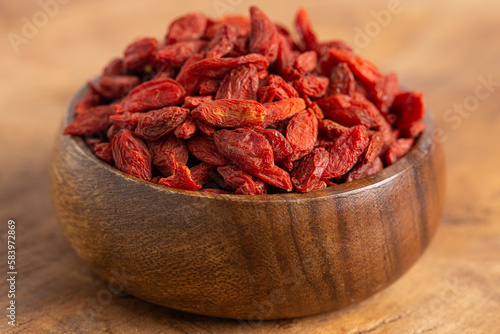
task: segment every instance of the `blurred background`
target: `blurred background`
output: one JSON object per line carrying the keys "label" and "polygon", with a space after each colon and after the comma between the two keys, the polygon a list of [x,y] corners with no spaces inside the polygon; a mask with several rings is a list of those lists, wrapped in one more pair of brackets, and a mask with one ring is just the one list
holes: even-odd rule
{"label": "blurred background", "polygon": [[[19,239],[31,242],[20,247],[20,271],[26,273],[20,280],[21,296],[28,299],[19,315],[46,329],[55,330],[71,319],[71,305],[66,303],[75,289],[93,295],[103,283],[89,272],[74,255],[58,228],[50,203],[48,174],[51,148],[67,106],[75,92],[90,79],[96,76],[111,58],[121,55],[126,45],[138,37],[149,36],[163,39],[170,21],[188,12],[200,11],[215,18],[228,14],[247,14],[250,5],[258,5],[271,18],[291,28],[298,6],[307,6],[319,39],[343,39],[384,72],[396,71],[404,87],[424,91],[428,108],[435,120],[446,154],[448,173],[448,197],[442,224],[430,249],[416,267],[393,287],[374,298],[384,306],[374,311],[373,299],[353,309],[328,316],[321,328],[348,328],[345,321],[354,321],[352,315],[362,310],[366,316],[357,320],[361,331],[378,322],[388,322],[370,333],[388,332],[401,333],[408,326],[396,321],[386,321],[402,310],[409,314],[406,324],[417,324],[414,333],[420,331],[457,333],[460,329],[475,328],[483,332],[500,327],[498,318],[500,273],[500,178],[498,173],[500,133],[500,4],[491,1],[413,0],[301,1],[193,0],[188,1],[132,0],[127,1],[111,0],[0,0],[0,208],[2,239],[6,228],[3,220],[14,218],[22,223]],[[468,285],[453,302],[445,302],[434,310],[432,304],[442,291],[441,283],[468,276]],[[52,272],[64,263],[65,274],[75,279],[72,286],[59,291],[48,283],[58,279]],[[200,328],[216,328],[217,322],[187,317],[179,327],[194,320]],[[43,310],[45,306],[60,311],[63,304],[68,315],[56,321]],[[111,328],[115,313],[109,309],[103,315]],[[130,311],[151,309],[139,302]],[[155,309],[164,323],[170,317]],[[418,316],[421,309],[429,310],[429,316]],[[28,234],[40,238],[34,244]],[[407,296],[403,302],[398,297],[402,294]],[[300,324],[290,322],[291,329]],[[313,320],[304,320],[312,326]]]}

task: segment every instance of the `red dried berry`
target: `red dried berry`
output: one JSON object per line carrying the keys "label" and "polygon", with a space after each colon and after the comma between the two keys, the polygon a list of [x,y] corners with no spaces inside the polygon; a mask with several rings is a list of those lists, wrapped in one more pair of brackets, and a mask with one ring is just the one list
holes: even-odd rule
{"label": "red dried berry", "polygon": [[318,100],[316,102],[323,112],[325,117],[342,125],[350,127],[358,125],[363,125],[368,128],[377,128],[377,117],[378,111],[370,102],[365,99],[351,97],[346,95],[339,94],[334,96],[329,97]]}
{"label": "red dried berry", "polygon": [[321,77],[309,75],[310,76],[305,76],[298,79],[293,82],[294,87],[298,91],[300,95],[305,95],[310,97],[317,98],[321,97],[326,94],[327,89],[329,84],[329,79],[325,77]]}
{"label": "red dried berry", "polygon": [[327,94],[329,96],[333,96],[339,94],[347,95],[352,97],[356,92],[356,82],[354,76],[346,63],[338,63],[332,70],[330,76],[330,81],[329,90]]}
{"label": "red dried berry", "polygon": [[79,114],[76,115],[74,120],[66,126],[63,133],[70,135],[78,135],[89,134],[104,130],[111,126],[111,121],[110,123],[109,118],[113,113],[113,107],[109,105],[103,105],[101,106],[97,106],[86,109]]}
{"label": "red dried berry", "polygon": [[202,81],[200,85],[199,90],[200,95],[215,95],[219,89],[220,85],[221,85],[221,81],[212,79],[208,79],[203,81]]}
{"label": "red dried berry", "polygon": [[295,88],[287,83],[284,79],[279,76],[275,75],[269,75],[268,80],[270,88],[271,87],[275,88],[276,93],[274,97],[278,100],[282,100],[292,98],[297,98],[300,96],[299,95]]}
{"label": "red dried berry", "polygon": [[385,162],[387,166],[391,165],[397,161],[409,152],[413,146],[414,140],[410,138],[400,138],[393,143],[387,150],[385,156]]}
{"label": "red dried berry", "polygon": [[304,51],[309,51],[316,50],[318,46],[318,41],[316,36],[312,28],[311,23],[308,12],[305,8],[300,8],[297,14],[295,21],[295,27],[298,35],[301,42],[301,49]]}
{"label": "red dried berry", "polygon": [[304,100],[300,98],[290,98],[274,102],[263,104],[266,111],[266,115],[264,117],[263,127],[267,127],[274,123],[279,122],[285,120],[306,109],[306,105]]}
{"label": "red dried berry", "polygon": [[267,60],[269,64],[272,64],[276,59],[278,55],[278,33],[276,27],[268,17],[258,8],[254,6],[250,8],[251,22],[251,29],[249,37],[249,51],[252,53],[257,53],[263,55]]}
{"label": "red dried berry", "polygon": [[374,174],[378,172],[383,169],[383,165],[382,160],[378,157],[370,162],[357,165],[347,174],[346,178],[346,182],[351,182]]}
{"label": "red dried berry", "polygon": [[212,126],[227,127],[240,127],[256,125],[261,125],[266,114],[266,109],[259,103],[255,101],[235,99],[223,99],[207,103],[201,105],[192,111],[192,116],[195,118],[200,119]]}
{"label": "red dried berry", "polygon": [[272,129],[267,129],[256,127],[253,129],[258,133],[264,136],[270,144],[273,150],[274,161],[280,160],[286,157],[291,154],[293,150],[290,144],[283,135],[279,131]]}
{"label": "red dried berry", "polygon": [[212,96],[187,96],[184,101],[183,108],[187,108],[191,110],[196,108],[204,103],[210,102],[214,101],[213,100]]}
{"label": "red dried berry", "polygon": [[157,167],[160,172],[165,176],[171,176],[178,167],[187,163],[189,156],[189,152],[186,143],[172,135],[171,135],[157,141],[149,141],[148,144],[152,157],[152,164]]}
{"label": "red dried berry", "polygon": [[150,61],[154,58],[154,54],[158,43],[156,39],[152,38],[143,38],[136,41],[131,44],[125,49],[124,54],[123,63],[125,67],[132,69],[141,69]]}
{"label": "red dried berry", "polygon": [[101,101],[101,95],[92,87],[91,87],[89,83],[89,87],[83,94],[75,104],[74,107],[74,111],[76,115],[83,113],[86,110],[94,106],[97,106]]}
{"label": "red dried berry", "polygon": [[287,127],[286,138],[292,147],[293,152],[288,158],[292,161],[298,160],[313,150],[318,134],[318,119],[312,110],[310,109],[297,113],[290,121]]}
{"label": "red dried berry", "polygon": [[118,169],[132,176],[148,181],[150,181],[152,177],[151,162],[151,155],[144,142],[133,133],[126,129],[122,129],[113,137],[112,148],[113,158]]}
{"label": "red dried berry", "polygon": [[213,165],[222,166],[228,163],[229,161],[217,148],[212,137],[202,134],[192,138],[187,142],[187,146],[189,150],[189,152],[199,160]]}
{"label": "red dried berry", "polygon": [[193,167],[190,169],[191,173],[191,177],[194,182],[199,185],[203,186],[211,180],[216,169],[216,166],[210,164],[205,162],[202,162],[202,163],[198,165]]}
{"label": "red dried berry", "polygon": [[324,171],[329,163],[329,153],[325,149],[320,147],[315,149],[301,160],[298,165],[291,174],[292,178],[291,179],[294,186],[300,192],[308,192],[315,188],[316,185],[320,180]]}
{"label": "red dried berry", "polygon": [[181,17],[175,20],[170,24],[166,37],[166,44],[171,44],[183,41],[195,40],[201,37],[204,33],[206,29],[208,20],[207,20],[206,16],[201,13],[192,13]]}
{"label": "red dried berry", "polygon": [[139,78],[135,76],[125,75],[116,75],[112,76],[105,76],[100,79],[98,83],[99,93],[106,98],[111,99],[115,99],[127,94],[128,92],[140,83]]}
{"label": "red dried berry", "polygon": [[141,112],[180,104],[186,93],[182,86],[172,79],[156,79],[144,83],[134,88],[120,103],[115,106],[115,113],[122,113],[127,111],[132,112]]}
{"label": "red dried berry", "polygon": [[215,98],[216,100],[223,99],[239,99],[256,100],[257,95],[257,91],[259,87],[259,80],[257,76],[257,71],[254,65],[250,65],[248,66],[244,66],[231,70],[224,78],[222,82]]}
{"label": "red dried berry", "polygon": [[200,85],[201,81],[201,77],[193,76],[189,71],[190,66],[195,64],[204,59],[204,54],[197,54],[190,57],[184,64],[177,75],[175,80],[185,89],[186,95],[191,95],[197,90]]}
{"label": "red dried berry", "polygon": [[186,140],[190,138],[194,135],[195,135],[197,128],[196,123],[193,118],[189,116],[185,121],[174,130],[174,134],[177,138]]}
{"label": "red dried berry", "polygon": [[365,150],[368,144],[368,136],[365,126],[360,125],[352,127],[338,138],[333,148],[329,150],[330,156],[330,161],[322,176],[323,179],[332,179],[343,175],[351,169],[357,162]]}
{"label": "red dried berry", "polygon": [[178,189],[195,191],[201,189],[202,185],[198,184],[193,178],[190,169],[185,165],[180,165],[174,172],[171,176],[159,180],[158,184],[169,187]]}
{"label": "red dried berry", "polygon": [[232,188],[236,189],[235,193],[238,194],[255,195],[259,195],[266,194],[267,187],[266,183],[256,178],[245,172],[239,168],[233,165],[229,165],[222,167],[218,167],[217,170],[222,176],[225,182]]}
{"label": "red dried berry", "polygon": [[423,101],[423,93],[416,91],[412,91],[408,92],[404,92],[399,94],[395,96],[394,102],[392,106],[392,111],[398,116],[397,121],[398,127],[403,128],[408,128],[414,123],[420,120],[424,117],[425,113],[425,109]]}
{"label": "red dried berry", "polygon": [[291,181],[289,173],[275,165],[265,166],[260,172],[253,174],[258,178],[275,187],[286,190],[288,192],[292,191],[293,187]]}
{"label": "red dried berry", "polygon": [[226,55],[231,52],[237,40],[238,34],[238,29],[234,25],[228,24],[222,24],[219,28],[215,35],[211,40],[208,46],[207,58],[220,58]]}
{"label": "red dried berry", "polygon": [[141,115],[137,126],[135,129],[135,133],[142,138],[149,140],[157,140],[162,137],[175,130],[175,128],[183,123],[189,115],[189,109],[178,107],[166,107],[164,108],[150,111]]}
{"label": "red dried berry", "polygon": [[273,151],[271,146],[264,136],[248,128],[239,128],[234,130],[221,130],[216,132],[213,136],[215,145],[221,153],[243,170],[255,176],[264,169],[264,167],[274,165]]}
{"label": "red dried berry", "polygon": [[97,157],[106,162],[110,164],[114,162],[112,150],[111,143],[99,143],[94,146],[94,152]]}
{"label": "red dried berry", "polygon": [[187,75],[191,77],[218,78],[223,78],[228,72],[237,67],[247,65],[254,65],[257,71],[265,70],[269,65],[269,64],[265,57],[259,54],[252,53],[247,55],[235,58],[204,59],[189,65],[186,69]]}
{"label": "red dried berry", "polygon": [[142,114],[138,113],[124,112],[125,113],[111,115],[109,118],[110,122],[115,126],[119,128],[122,128],[134,131],[138,124]]}
{"label": "red dried berry", "polygon": [[329,49],[325,59],[321,62],[320,66],[326,75],[330,75],[333,66],[343,62],[347,64],[355,77],[365,84],[371,85],[375,85],[381,76],[380,72],[377,67],[365,59],[349,51],[340,49],[335,49]]}
{"label": "red dried berry", "polygon": [[187,61],[191,57],[201,52],[207,45],[207,41],[184,41],[173,44],[167,45],[162,48],[156,52],[156,59],[161,62],[169,62],[169,63],[177,66],[181,65]]}

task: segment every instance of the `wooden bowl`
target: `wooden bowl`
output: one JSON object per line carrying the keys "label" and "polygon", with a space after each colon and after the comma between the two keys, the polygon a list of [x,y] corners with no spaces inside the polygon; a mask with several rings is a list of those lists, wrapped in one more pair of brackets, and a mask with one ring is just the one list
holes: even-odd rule
{"label": "wooden bowl", "polygon": [[[304,316],[334,310],[365,299],[395,281],[413,265],[428,245],[437,227],[443,207],[445,183],[442,149],[434,139],[435,130],[431,117],[425,116],[426,130],[410,153],[395,164],[372,176],[349,183],[305,194],[280,194],[255,196],[211,194],[172,189],[146,182],[128,175],[106,164],[94,156],[81,138],[58,134],[53,156],[51,174],[52,193],[56,214],[63,232],[77,253],[95,273],[136,297],[171,308],[204,315],[249,320],[274,319]],[[65,116],[64,127],[72,118],[72,105]]]}

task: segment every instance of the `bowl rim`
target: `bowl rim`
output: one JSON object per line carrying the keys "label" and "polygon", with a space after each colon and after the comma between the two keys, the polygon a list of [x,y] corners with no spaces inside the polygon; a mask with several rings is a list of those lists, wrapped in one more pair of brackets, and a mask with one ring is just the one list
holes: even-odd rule
{"label": "bowl rim", "polygon": [[423,120],[425,125],[423,133],[420,135],[410,151],[404,156],[393,164],[372,175],[349,182],[340,184],[336,186],[316,190],[306,193],[284,193],[257,195],[223,194],[177,189],[168,187],[134,177],[114,167],[98,158],[90,149],[81,136],[69,135],[63,134],[63,129],[71,122],[74,117],[74,106],[81,96],[90,88],[86,85],[75,94],[64,114],[62,125],[58,135],[67,140],[72,148],[79,151],[81,156],[83,156],[102,168],[128,181],[144,186],[152,188],[152,190],[157,191],[171,195],[177,195],[227,201],[240,201],[244,202],[267,201],[277,202],[284,201],[288,202],[292,200],[298,201],[316,199],[325,199],[332,196],[339,197],[343,197],[383,185],[401,174],[414,167],[414,162],[429,154],[432,145],[434,141],[435,131],[435,125],[427,108]]}

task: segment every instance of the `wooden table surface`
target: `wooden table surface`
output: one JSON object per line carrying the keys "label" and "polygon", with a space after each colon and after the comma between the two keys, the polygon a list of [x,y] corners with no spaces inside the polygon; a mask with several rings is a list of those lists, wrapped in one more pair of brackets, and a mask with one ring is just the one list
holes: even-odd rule
{"label": "wooden table surface", "polygon": [[[74,92],[87,80],[98,73],[107,60],[119,54],[130,40],[139,36],[162,37],[170,19],[190,11],[200,10],[212,16],[232,12],[246,12],[251,3],[257,4],[273,18],[290,26],[299,1],[276,2],[257,0],[166,1],[154,0],[20,1],[0,0],[0,166],[0,216],[2,277],[0,331],[8,333],[381,333],[498,333],[500,329],[500,117],[500,3],[491,1],[411,0],[339,2],[310,0],[306,3],[321,38],[342,38],[354,45],[361,53],[385,71],[396,70],[405,86],[424,90],[427,104],[441,132],[447,160],[447,201],[441,225],[428,250],[413,268],[392,286],[366,301],[339,311],[300,319],[264,322],[242,322],[191,315],[150,304],[115,290],[91,272],[75,254],[59,229],[51,203],[48,177],[51,147],[63,113]],[[6,282],[7,224],[9,219],[15,220],[17,237],[16,328],[7,325],[6,308],[8,303]]]}

